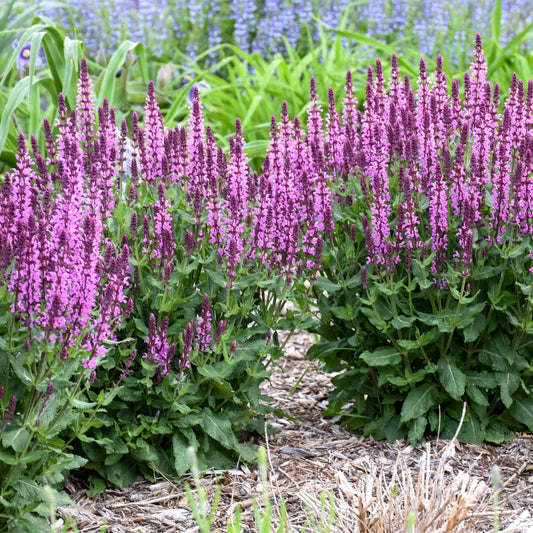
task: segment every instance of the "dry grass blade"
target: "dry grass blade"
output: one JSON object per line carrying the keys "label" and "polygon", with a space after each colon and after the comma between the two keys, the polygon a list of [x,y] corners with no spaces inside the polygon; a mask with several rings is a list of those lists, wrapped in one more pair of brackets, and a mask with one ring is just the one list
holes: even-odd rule
{"label": "dry grass blade", "polygon": [[[368,533],[396,533],[404,530],[409,513],[413,512],[416,518],[414,532],[421,533],[489,531],[492,523],[492,490],[487,484],[464,472],[453,475],[440,475],[444,468],[441,460],[437,469],[432,468],[431,455],[428,444],[420,462],[420,467],[417,474],[413,474],[401,452],[390,471],[378,470],[370,459],[367,463],[367,472],[353,485],[341,471],[336,476],[341,497],[337,497],[335,509],[337,525],[333,531]],[[300,496],[303,503],[318,522],[324,510],[317,495],[301,491]],[[340,524],[349,524],[349,529],[339,528]],[[341,504],[348,499],[348,505]]]}

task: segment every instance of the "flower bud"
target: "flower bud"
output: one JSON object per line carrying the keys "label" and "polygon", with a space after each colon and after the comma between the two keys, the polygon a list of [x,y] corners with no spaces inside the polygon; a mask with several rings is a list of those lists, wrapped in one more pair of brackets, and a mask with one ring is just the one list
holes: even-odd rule
{"label": "flower bud", "polygon": [[95,59],[96,64],[100,66],[105,67],[107,64],[107,60],[104,48],[100,46]]}
{"label": "flower bud", "polygon": [[158,87],[162,90],[167,86],[170,81],[172,77],[173,69],[173,64],[174,63],[170,62],[160,69],[157,75],[156,79]]}

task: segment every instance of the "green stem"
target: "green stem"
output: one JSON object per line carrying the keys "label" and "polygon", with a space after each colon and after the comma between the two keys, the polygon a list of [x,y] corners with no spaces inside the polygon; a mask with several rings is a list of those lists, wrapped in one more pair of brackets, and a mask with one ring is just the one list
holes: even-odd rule
{"label": "green stem", "polygon": [[[446,357],[450,348],[454,333],[455,327],[452,332],[450,332],[448,340],[444,351],[442,354]],[[462,283],[460,293],[460,297],[464,296],[464,292],[466,284],[466,276],[464,276],[462,280]],[[459,301],[456,308],[455,318],[456,320],[457,321],[462,305]],[[448,302],[447,306],[447,308],[449,304]]]}

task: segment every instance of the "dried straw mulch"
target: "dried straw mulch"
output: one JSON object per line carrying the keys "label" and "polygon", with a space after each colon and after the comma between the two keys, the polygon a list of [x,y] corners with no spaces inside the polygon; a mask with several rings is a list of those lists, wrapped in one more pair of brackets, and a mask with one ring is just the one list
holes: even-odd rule
{"label": "dried straw mulch", "polygon": [[[390,533],[404,531],[409,512],[416,513],[415,532],[494,532],[494,499],[493,468],[499,468],[501,487],[496,491],[500,533],[533,533],[533,436],[521,435],[514,441],[498,446],[475,446],[440,440],[420,443],[414,448],[406,442],[380,443],[368,438],[362,438],[322,418],[331,384],[328,376],[321,371],[316,363],[304,360],[304,354],[311,340],[309,334],[299,333],[292,337],[281,363],[283,370],[275,373],[264,389],[278,405],[298,421],[270,418],[270,423],[278,432],[262,442],[267,448],[268,470],[267,491],[274,508],[275,523],[279,522],[279,502],[284,499],[290,531],[315,531]],[[86,497],[83,481],[74,479],[67,487],[79,508],[58,508],[58,528],[67,520],[73,520],[82,533],[106,531],[116,533],[146,533],[199,532],[182,484],[160,479],[156,484],[141,480],[126,489],[110,489],[92,499]],[[230,471],[208,472],[201,481],[212,503],[217,486],[222,493],[213,525],[213,532],[223,532],[240,506],[243,531],[255,531],[254,506],[264,509],[264,488],[257,470],[241,465]],[[310,367],[293,395],[286,398],[308,366]],[[332,515],[330,527],[324,522]],[[335,499],[323,495],[327,490]]]}

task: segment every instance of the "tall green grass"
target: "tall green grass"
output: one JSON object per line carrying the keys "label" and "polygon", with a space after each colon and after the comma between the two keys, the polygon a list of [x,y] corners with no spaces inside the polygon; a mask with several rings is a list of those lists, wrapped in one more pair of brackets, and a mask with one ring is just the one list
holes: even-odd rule
{"label": "tall green grass", "polygon": [[[319,93],[324,99],[330,87],[341,96],[347,69],[352,70],[353,82],[360,105],[364,100],[367,67],[379,57],[387,74],[392,53],[401,49],[399,60],[402,73],[416,77],[420,55],[414,38],[410,41],[409,36],[381,42],[360,32],[348,31],[350,6],[342,17],[338,28],[329,27],[317,19],[320,29],[318,41],[308,34],[308,53],[300,54],[287,43],[284,53],[265,59],[258,53],[249,54],[230,44],[219,45],[191,59],[177,48],[172,58],[173,70],[170,83],[157,94],[167,127],[185,123],[187,112],[187,95],[194,83],[203,80],[212,88],[202,94],[206,122],[211,125],[219,141],[227,145],[229,137],[234,131],[236,117],[241,119],[247,144],[246,149],[254,170],[261,164],[268,143],[271,115],[279,115],[283,101],[287,101],[290,116],[298,115],[305,121],[310,77],[315,76]],[[83,42],[69,38],[49,20],[34,16],[35,8],[9,21],[9,10],[15,3],[11,0],[0,16],[0,106],[2,113],[0,120],[0,166],[14,166],[18,130],[28,136],[33,133],[41,143],[41,123],[45,116],[52,122],[56,115],[58,93],[66,94],[68,107],[72,107],[80,59],[84,52]],[[100,105],[106,97],[116,110],[118,119],[129,118],[134,108],[142,116],[147,80],[156,78],[158,70],[165,65],[140,43],[124,41],[104,65],[90,62],[91,73],[95,79],[95,89]],[[501,1],[492,14],[491,36],[483,36],[490,81],[500,83],[502,98],[506,97],[512,73],[525,80],[533,77],[533,54],[523,50],[533,31],[533,24],[528,25],[505,46],[501,45]],[[450,83],[456,76],[460,82],[471,61],[475,35],[473,31],[458,26],[449,32],[466,31],[467,42],[459,41],[444,57],[444,69]],[[34,52],[28,76],[18,79],[15,64],[17,52],[11,49],[11,41],[19,37],[20,46],[31,41]],[[41,44],[46,55],[47,66],[35,70],[35,54]],[[205,58],[217,56],[221,58],[217,63],[205,68]],[[435,66],[436,57],[424,57],[430,73]]]}

